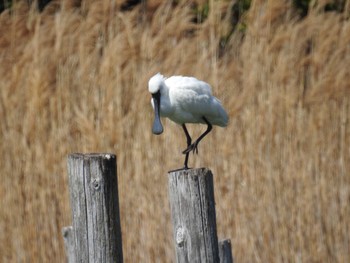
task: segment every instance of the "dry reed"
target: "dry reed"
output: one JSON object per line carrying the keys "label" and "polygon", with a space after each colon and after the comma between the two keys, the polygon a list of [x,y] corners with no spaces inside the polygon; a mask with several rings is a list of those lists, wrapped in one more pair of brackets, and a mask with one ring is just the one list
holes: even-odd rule
{"label": "dry reed", "polygon": [[[236,262],[350,262],[350,168],[350,104],[350,25],[347,8],[343,13],[324,12],[316,5],[303,20],[298,19],[289,1],[253,1],[249,13],[244,17],[247,27],[244,37],[236,30],[219,57],[219,41],[228,28],[229,7],[226,1],[211,2],[208,17],[202,24],[194,24],[192,7],[184,2],[176,5],[154,1],[125,12],[119,11],[119,3],[104,1],[83,1],[79,8],[74,1],[53,2],[41,13],[29,8],[24,1],[17,1],[11,13],[7,10],[0,15],[0,114],[1,118],[0,167],[1,174],[0,195],[0,262],[62,262],[65,258],[60,228],[71,223],[66,170],[66,155],[72,152],[113,152],[117,154],[124,256],[126,262],[170,262],[174,257],[167,191],[166,171],[182,165],[181,151],[186,145],[181,129],[170,121],[164,121],[165,133],[161,136],[151,135],[152,112],[147,87],[148,78],[154,73],[194,75],[211,83],[215,95],[221,98],[231,117],[229,128],[217,128],[200,146],[200,155],[189,158],[192,167],[209,166],[215,176],[218,234],[232,239],[234,257]],[[197,135],[202,128],[192,126],[189,131]]]}

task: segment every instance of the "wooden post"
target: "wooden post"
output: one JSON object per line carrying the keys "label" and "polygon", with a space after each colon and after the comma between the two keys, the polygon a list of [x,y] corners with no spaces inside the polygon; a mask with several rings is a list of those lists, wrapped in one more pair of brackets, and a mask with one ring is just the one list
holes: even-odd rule
{"label": "wooden post", "polygon": [[219,262],[219,255],[217,234],[216,227],[216,222],[215,205],[213,183],[213,176],[210,170],[203,168],[198,169],[180,170],[179,171],[169,172],[168,176],[169,180],[169,193],[172,218],[176,251],[176,255],[177,263],[213,262],[215,263]]}
{"label": "wooden post", "polygon": [[72,225],[67,227],[63,227],[62,232],[66,253],[67,262],[70,263],[75,263],[75,259],[74,242],[74,234]]}
{"label": "wooden post", "polygon": [[69,262],[123,262],[121,233],[119,212],[118,189],[116,170],[116,156],[112,154],[71,154],[68,158],[68,167],[70,195],[73,223],[72,233],[73,231],[74,243],[69,241],[69,227],[62,231],[66,236],[66,245],[69,246],[73,243],[74,248],[66,248],[67,251],[74,250],[74,259],[69,258],[73,256],[68,255]]}
{"label": "wooden post", "polygon": [[231,243],[230,239],[224,239],[226,240],[219,241],[219,251],[220,263],[233,263],[232,250]]}

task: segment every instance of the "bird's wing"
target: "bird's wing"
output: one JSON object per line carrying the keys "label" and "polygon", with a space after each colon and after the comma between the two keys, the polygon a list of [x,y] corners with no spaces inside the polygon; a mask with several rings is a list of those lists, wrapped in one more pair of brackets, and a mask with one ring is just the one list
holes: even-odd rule
{"label": "bird's wing", "polygon": [[173,76],[166,80],[166,84],[169,88],[169,97],[173,105],[179,110],[196,115],[205,113],[209,110],[208,105],[212,96],[211,89],[210,85],[193,77]]}
{"label": "bird's wing", "polygon": [[226,126],[228,122],[228,117],[220,101],[216,97],[212,96],[210,85],[204,82],[191,77],[171,77],[166,84],[169,88],[169,97],[177,115],[178,113],[178,122],[181,123],[180,119],[183,115],[184,122],[197,122],[204,123],[203,117],[206,117],[210,123],[221,126]]}
{"label": "bird's wing", "polygon": [[209,84],[203,81],[197,79],[193,77],[174,76],[165,80],[165,84],[170,88],[168,89],[179,89],[183,92],[187,92],[184,90],[189,90],[193,91],[198,94],[203,94],[212,95],[211,88]]}

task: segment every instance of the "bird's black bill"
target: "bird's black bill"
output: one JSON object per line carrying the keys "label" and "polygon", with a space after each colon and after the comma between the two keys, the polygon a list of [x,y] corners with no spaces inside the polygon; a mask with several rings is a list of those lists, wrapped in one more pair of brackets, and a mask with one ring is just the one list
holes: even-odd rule
{"label": "bird's black bill", "polygon": [[152,95],[154,105],[154,109],[155,115],[152,131],[152,132],[157,135],[161,134],[163,132],[163,128],[160,119],[160,92],[158,91],[157,93],[153,94]]}

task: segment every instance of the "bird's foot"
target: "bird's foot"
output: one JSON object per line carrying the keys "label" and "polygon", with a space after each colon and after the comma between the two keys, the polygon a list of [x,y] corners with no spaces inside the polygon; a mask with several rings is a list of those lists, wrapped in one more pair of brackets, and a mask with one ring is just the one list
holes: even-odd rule
{"label": "bird's foot", "polygon": [[186,170],[191,169],[187,166],[183,166],[185,167],[173,170],[168,171],[168,173],[182,171],[182,170]]}
{"label": "bird's foot", "polygon": [[187,147],[182,153],[185,154],[190,153],[192,151],[194,155],[194,153],[198,154],[198,143],[197,141]]}

